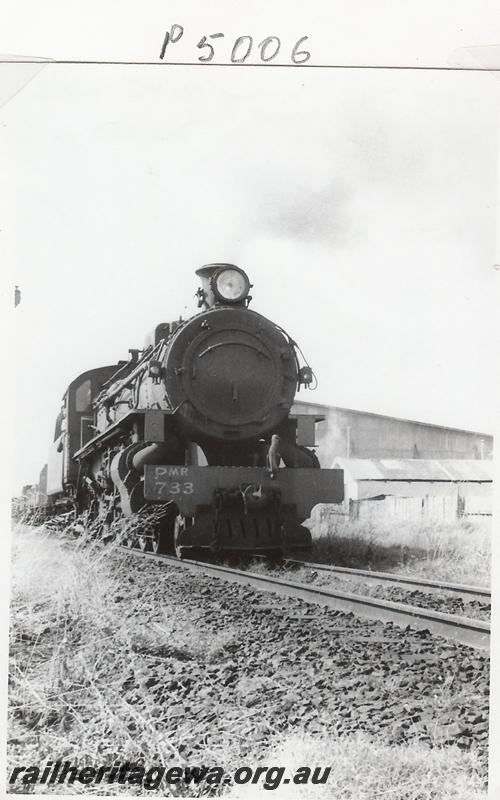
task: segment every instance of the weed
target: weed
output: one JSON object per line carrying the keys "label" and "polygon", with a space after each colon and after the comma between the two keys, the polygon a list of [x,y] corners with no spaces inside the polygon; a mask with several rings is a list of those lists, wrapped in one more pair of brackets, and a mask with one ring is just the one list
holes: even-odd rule
{"label": "weed", "polygon": [[[485,800],[487,794],[478,772],[478,761],[474,752],[464,753],[457,747],[431,748],[418,742],[399,746],[390,746],[372,740],[369,736],[360,733],[353,736],[340,738],[318,739],[302,734],[290,736],[276,742],[273,750],[266,760],[266,765],[283,765],[291,777],[298,768],[308,765],[313,771],[316,766],[332,767],[328,780],[324,785],[294,785],[293,781],[274,789],[273,796],[306,800],[333,798],[341,800]],[[269,787],[263,789],[264,777],[258,787],[250,784],[234,788],[230,795],[231,800],[250,800],[256,796],[263,797],[269,795]]]}
{"label": "weed", "polygon": [[330,514],[327,507],[317,509],[311,521],[314,544],[310,560],[368,569],[406,572],[418,576],[482,585],[489,585],[491,564],[491,521],[473,521],[466,519],[453,523],[430,521],[418,524],[410,521],[350,521],[341,516]]}

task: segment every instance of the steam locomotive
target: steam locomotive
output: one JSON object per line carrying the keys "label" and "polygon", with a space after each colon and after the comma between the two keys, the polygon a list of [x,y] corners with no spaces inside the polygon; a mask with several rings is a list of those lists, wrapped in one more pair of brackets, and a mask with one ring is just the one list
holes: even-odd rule
{"label": "steam locomotive", "polygon": [[56,424],[47,464],[42,472],[36,503],[50,514],[72,510],[99,524],[102,535],[122,522],[124,526],[148,510],[156,510],[154,524],[128,527],[136,532],[126,539],[129,545],[164,553],[174,547],[178,557],[194,557],[200,550],[215,553],[230,551],[279,554],[311,547],[310,531],[301,524],[317,503],[340,503],[343,498],[343,471],[321,468],[313,449],[316,417],[292,413],[293,399],[300,386],[309,387],[315,378],[309,365],[301,363],[299,347],[280,326],[249,308],[251,283],[245,271],[231,264],[211,264],[196,270],[201,282],[196,294],[200,311],[188,319],[158,325],[144,350],[129,350],[130,360],[84,372],[68,386]]}

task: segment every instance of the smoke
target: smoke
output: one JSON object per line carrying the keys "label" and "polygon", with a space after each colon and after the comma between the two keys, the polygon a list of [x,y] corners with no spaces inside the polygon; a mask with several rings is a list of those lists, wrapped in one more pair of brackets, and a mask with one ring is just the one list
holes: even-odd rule
{"label": "smoke", "polygon": [[335,412],[330,411],[325,421],[318,424],[316,435],[316,440],[318,444],[317,453],[321,466],[325,468],[332,468],[335,458],[346,456],[346,444],[345,435],[335,420]]}
{"label": "smoke", "polygon": [[339,180],[320,188],[310,187],[298,181],[294,184],[286,186],[273,185],[267,192],[261,208],[265,208],[265,212],[260,221],[260,227],[264,232],[299,241],[306,244],[323,242],[331,247],[345,246],[353,234],[355,221],[350,213],[349,205],[352,192],[345,183]]}

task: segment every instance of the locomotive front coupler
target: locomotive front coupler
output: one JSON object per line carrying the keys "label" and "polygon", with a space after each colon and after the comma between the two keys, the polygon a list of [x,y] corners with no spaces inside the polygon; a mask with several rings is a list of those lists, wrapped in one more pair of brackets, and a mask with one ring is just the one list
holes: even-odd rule
{"label": "locomotive front coupler", "polygon": [[281,492],[278,490],[264,490],[261,485],[249,484],[242,483],[238,488],[230,489],[217,489],[214,493],[214,506],[217,512],[224,510],[238,511],[246,515],[259,512],[264,510],[271,511],[277,511],[281,505]]}

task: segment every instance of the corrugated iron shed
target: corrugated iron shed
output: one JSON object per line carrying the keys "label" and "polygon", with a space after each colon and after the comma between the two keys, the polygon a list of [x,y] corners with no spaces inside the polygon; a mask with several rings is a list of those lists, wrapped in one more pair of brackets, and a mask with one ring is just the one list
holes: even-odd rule
{"label": "corrugated iron shed", "polygon": [[434,481],[457,482],[492,482],[493,462],[489,460],[469,460],[465,459],[443,460],[417,459],[370,459],[336,458],[332,466],[342,468],[353,480],[402,481]]}
{"label": "corrugated iron shed", "polygon": [[327,416],[332,411],[345,412],[351,415],[357,415],[365,418],[369,417],[392,422],[399,422],[411,425],[416,425],[430,429],[443,430],[451,432],[469,434],[488,439],[492,439],[492,434],[473,430],[448,426],[442,423],[434,423],[383,414],[375,412],[365,411],[338,406],[322,404],[296,399],[292,408],[292,413],[303,413],[316,414]]}

